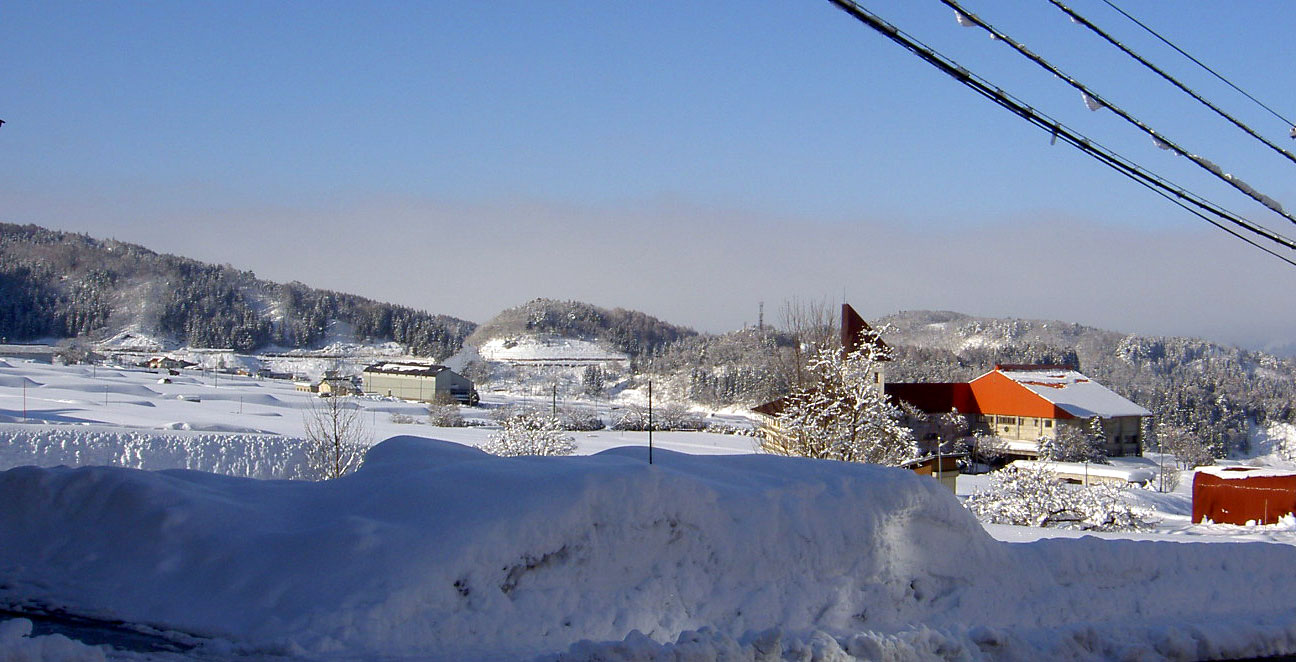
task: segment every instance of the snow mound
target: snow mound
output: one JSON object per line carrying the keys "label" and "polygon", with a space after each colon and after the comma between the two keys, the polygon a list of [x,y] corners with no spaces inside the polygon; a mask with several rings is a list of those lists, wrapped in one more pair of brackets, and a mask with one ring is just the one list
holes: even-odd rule
{"label": "snow mound", "polygon": [[43,384],[32,380],[24,376],[0,375],[0,387],[12,388],[16,388],[20,389],[24,387],[29,388],[36,388],[44,385]]}
{"label": "snow mound", "polygon": [[192,421],[178,421],[161,425],[157,429],[168,430],[176,430],[254,434],[272,434],[262,430],[227,423]]}
{"label": "snow mound", "polygon": [[91,393],[102,393],[106,392],[114,394],[144,397],[156,397],[160,395],[157,391],[139,384],[73,380],[65,381],[51,381],[44,384],[41,388]]}
{"label": "snow mound", "polygon": [[546,655],[561,660],[909,658],[926,655],[968,659],[1176,659],[1221,653],[1272,654],[1296,650],[1290,547],[1252,543],[1203,545],[1081,539],[1015,544],[995,542],[941,485],[926,477],[883,467],[764,456],[692,456],[660,451],[648,466],[642,448],[616,448],[591,457],[497,458],[463,445],[397,436],[373,447],[359,472],[327,483],[249,480],[188,471],[145,472],[116,468],[18,468],[0,474],[0,540],[21,542],[0,546],[1,600],[19,598],[226,638],[243,647],[341,659],[514,660]]}
{"label": "snow mound", "polygon": [[162,433],[157,431],[108,429],[85,426],[28,426],[0,429],[0,467],[5,468],[30,465],[43,466],[74,466],[107,465],[140,469],[190,469],[230,475],[260,478],[293,478],[308,475],[303,440],[262,434]]}
{"label": "snow mound", "polygon": [[0,622],[0,660],[7,662],[101,662],[107,659],[102,648],[88,646],[58,634],[31,637],[33,623],[26,619],[13,619]]}

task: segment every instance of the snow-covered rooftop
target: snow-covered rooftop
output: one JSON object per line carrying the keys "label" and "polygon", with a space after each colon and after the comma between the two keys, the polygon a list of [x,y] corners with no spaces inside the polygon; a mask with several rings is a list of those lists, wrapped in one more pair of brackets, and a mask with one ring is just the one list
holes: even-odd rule
{"label": "snow-covered rooftop", "polygon": [[1078,371],[1063,367],[1056,368],[1036,366],[1023,367],[1009,366],[997,366],[997,371],[1074,416],[1084,418],[1095,416],[1108,417],[1131,416],[1150,416],[1151,412],[1105,387]]}
{"label": "snow-covered rooftop", "polygon": [[441,365],[423,363],[401,362],[381,362],[364,368],[364,372],[426,376],[434,376],[447,368]]}

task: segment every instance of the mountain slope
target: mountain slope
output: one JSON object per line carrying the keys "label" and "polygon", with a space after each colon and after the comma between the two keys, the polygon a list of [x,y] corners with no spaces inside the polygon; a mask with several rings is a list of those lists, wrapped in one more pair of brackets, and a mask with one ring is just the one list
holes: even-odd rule
{"label": "mountain slope", "polygon": [[268,346],[310,347],[322,342],[330,327],[344,325],[359,341],[404,343],[412,354],[445,357],[455,352],[475,327],[472,322],[331,291],[314,289],[300,283],[281,284],[259,279],[251,272],[155,252],[141,246],[26,225],[0,224],[0,339],[11,341],[82,336],[98,340],[132,327],[195,347],[224,347],[248,352]]}

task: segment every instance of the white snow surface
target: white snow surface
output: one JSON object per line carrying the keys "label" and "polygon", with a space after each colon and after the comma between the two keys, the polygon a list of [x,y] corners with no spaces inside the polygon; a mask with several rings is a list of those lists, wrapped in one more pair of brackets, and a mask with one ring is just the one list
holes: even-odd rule
{"label": "white snow surface", "polygon": [[757,647],[758,634],[805,643],[819,633],[846,654],[901,647],[941,649],[968,659],[1106,659],[1140,654],[1147,660],[1296,652],[1296,582],[1288,570],[1296,552],[1289,546],[1257,544],[1196,545],[1084,539],[1013,544],[994,541],[939,483],[906,471],[875,466],[761,456],[693,456],[660,450],[649,466],[642,448],[616,449],[588,457],[499,459],[463,445],[399,436],[374,447],[358,473],[327,483],[252,480],[190,471],[150,472],[112,467],[17,468],[0,475],[0,539],[24,542],[0,548],[1,599],[26,600],[219,638],[244,651],[353,659],[504,660],[563,654],[565,659],[630,659],[601,656],[647,638],[659,646],[703,628],[709,649]]}
{"label": "white snow surface", "polygon": [[[948,491],[929,478],[880,467],[752,455],[752,438],[702,433],[657,433],[653,466],[646,465],[646,433],[607,431],[573,434],[581,457],[496,459],[468,446],[486,442],[494,427],[436,428],[423,421],[424,406],[388,399],[361,400],[378,443],[359,473],[331,482],[286,481],[300,463],[301,412],[310,400],[286,382],[187,373],[159,385],[157,373],[119,368],[45,365],[10,359],[0,369],[0,468],[0,518],[0,608],[37,605],[212,638],[204,649],[146,659],[415,660],[548,660],[1200,659],[1296,653],[1296,517],[1272,526],[1192,525],[1189,472],[1170,495],[1132,488],[1126,495],[1164,518],[1153,533],[1119,534],[979,525]],[[30,636],[27,620],[0,618],[0,660],[101,659],[102,650],[53,637]],[[529,401],[512,395],[488,394],[488,407]],[[985,481],[984,476],[961,476],[960,495]],[[135,660],[144,654],[109,651],[109,657]],[[464,408],[481,423],[487,410]]]}
{"label": "white snow surface", "polygon": [[610,349],[596,342],[567,337],[540,335],[531,335],[512,338],[494,338],[483,343],[476,351],[484,360],[505,362],[514,361],[624,361],[629,358],[625,353]]}
{"label": "white snow surface", "polygon": [[1151,412],[1119,395],[1075,370],[1014,370],[1002,369],[1001,373],[1076,417],[1085,418],[1097,415],[1105,417],[1126,416],[1150,416]]}

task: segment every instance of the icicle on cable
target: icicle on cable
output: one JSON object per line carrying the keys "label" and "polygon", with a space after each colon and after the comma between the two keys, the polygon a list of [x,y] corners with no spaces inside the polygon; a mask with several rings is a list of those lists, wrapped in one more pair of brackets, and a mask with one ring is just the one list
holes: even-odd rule
{"label": "icicle on cable", "polygon": [[1104,3],[1158,39],[1214,76],[1218,79],[1256,104],[1283,122],[1292,127],[1292,137],[1296,139],[1296,123],[1286,118],[1218,73],[1210,67],[1182,49],[1119,7],[1109,0],[1103,0]]}
{"label": "icicle on cable", "polygon": [[[1089,20],[1058,0],[1049,0],[1049,2],[1069,17],[1072,22],[1084,26],[1097,35],[1153,72],[1246,133],[1282,155],[1290,161],[1296,164],[1296,155],[1267,139],[1258,132],[1226,112],[1113,37]],[[1296,125],[1291,130],[1292,139],[1296,139]],[[976,24],[965,17],[969,23]]]}
{"label": "icicle on cable", "polygon": [[1296,242],[1272,230],[1249,221],[1190,191],[1153,173],[1037,111],[977,76],[956,62],[939,53],[863,8],[854,0],[828,0],[848,14],[981,95],[1032,124],[1050,132],[1121,174],[1237,238],[1296,267],[1295,261],[1237,232],[1219,221],[1236,226],[1289,250],[1296,250]]}
{"label": "icicle on cable", "polygon": [[1239,191],[1295,224],[1296,218],[1286,212],[1270,197],[1259,193],[1252,188],[1238,185],[1237,180],[1223,176],[1220,172],[1205,165],[1208,161],[1188,151],[1176,142],[1158,134],[1151,127],[1134,117],[1126,111],[1110,102],[1076,79],[1062,71],[1052,64],[964,8],[954,0],[941,0],[939,1],[965,16],[1028,59],[1061,79],[1074,88],[1091,97],[1120,117],[1152,137],[1160,140],[1167,145],[1176,153],[1184,156]]}

